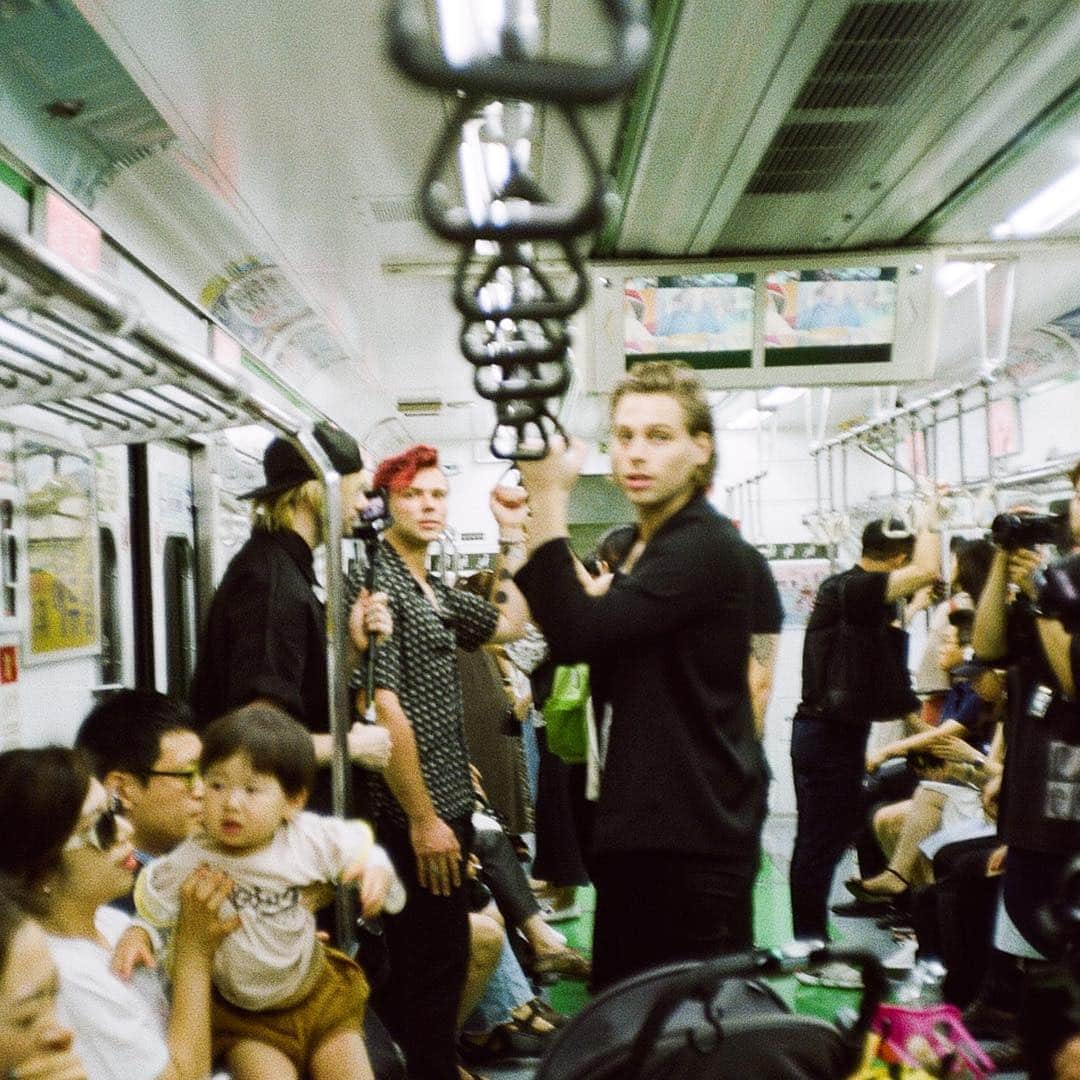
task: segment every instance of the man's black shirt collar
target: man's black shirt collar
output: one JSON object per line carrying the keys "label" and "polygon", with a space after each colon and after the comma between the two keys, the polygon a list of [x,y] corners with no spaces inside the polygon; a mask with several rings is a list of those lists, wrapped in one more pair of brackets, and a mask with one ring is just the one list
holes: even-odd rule
{"label": "man's black shirt collar", "polygon": [[299,534],[289,528],[275,531],[257,530],[253,533],[253,537],[260,537],[265,542],[277,545],[283,549],[296,564],[306,579],[313,585],[317,583],[314,568],[313,551]]}

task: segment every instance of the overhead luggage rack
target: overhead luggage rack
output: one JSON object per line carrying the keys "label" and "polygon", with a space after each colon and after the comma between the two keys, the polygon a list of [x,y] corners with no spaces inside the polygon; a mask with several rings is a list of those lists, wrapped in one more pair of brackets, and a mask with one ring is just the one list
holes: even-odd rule
{"label": "overhead luggage rack", "polygon": [[0,229],[0,407],[32,405],[81,427],[88,446],[155,441],[217,430],[255,421],[267,422],[285,433],[296,434],[303,422],[253,394],[244,383],[203,355],[175,341],[146,321],[134,300],[105,283],[79,271],[30,238]]}

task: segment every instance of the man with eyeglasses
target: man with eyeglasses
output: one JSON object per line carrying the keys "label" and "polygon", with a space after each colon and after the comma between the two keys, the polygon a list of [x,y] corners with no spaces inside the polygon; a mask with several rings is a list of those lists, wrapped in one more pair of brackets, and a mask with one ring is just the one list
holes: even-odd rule
{"label": "man with eyeglasses", "polygon": [[[133,827],[132,841],[140,867],[154,857],[165,854],[197,828],[202,812],[203,790],[197,767],[202,742],[192,728],[192,717],[188,708],[154,691],[124,689],[116,692],[95,707],[84,720],[76,737],[76,746],[88,754],[96,776],[116,799],[123,814]],[[134,914],[134,906],[130,896],[114,901],[115,906]]]}

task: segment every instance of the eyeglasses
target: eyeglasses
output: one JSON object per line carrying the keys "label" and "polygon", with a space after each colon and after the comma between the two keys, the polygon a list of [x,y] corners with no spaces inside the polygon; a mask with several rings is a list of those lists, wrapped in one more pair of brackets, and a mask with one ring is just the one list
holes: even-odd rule
{"label": "eyeglasses", "polygon": [[151,776],[169,777],[183,779],[189,789],[193,790],[200,778],[200,773],[197,767],[193,767],[185,770],[148,770],[146,775]]}
{"label": "eyeglasses", "polygon": [[90,825],[72,835],[64,846],[65,851],[75,850],[85,846],[90,846],[101,852],[107,852],[115,846],[119,837],[118,818],[123,807],[118,796],[111,794],[105,807]]}

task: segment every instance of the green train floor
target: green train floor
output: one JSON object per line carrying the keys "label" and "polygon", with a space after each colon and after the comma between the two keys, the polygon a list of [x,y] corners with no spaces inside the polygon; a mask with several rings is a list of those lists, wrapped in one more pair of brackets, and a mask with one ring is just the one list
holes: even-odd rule
{"label": "green train floor", "polygon": [[[778,852],[764,855],[754,894],[755,940],[760,946],[778,946],[792,940],[786,859]],[[842,1009],[858,1007],[859,991],[805,986],[791,976],[769,981],[795,1012],[832,1021]],[[883,957],[896,947],[888,932],[877,927],[872,919],[834,919],[831,926],[834,939],[848,945],[863,947]],[[590,950],[595,896],[591,888],[580,888],[577,896],[582,912],[581,917],[556,925],[570,945],[588,954]],[[575,1015],[589,1002],[589,995],[583,983],[563,980],[547,989],[546,997],[554,1008],[567,1015]],[[485,1067],[477,1071],[491,1080],[530,1080],[534,1075],[537,1063],[522,1061],[511,1064]],[[1024,1072],[995,1073],[996,1080],[1023,1080]],[[846,897],[841,884],[846,864],[836,876],[837,888],[833,900]]]}

